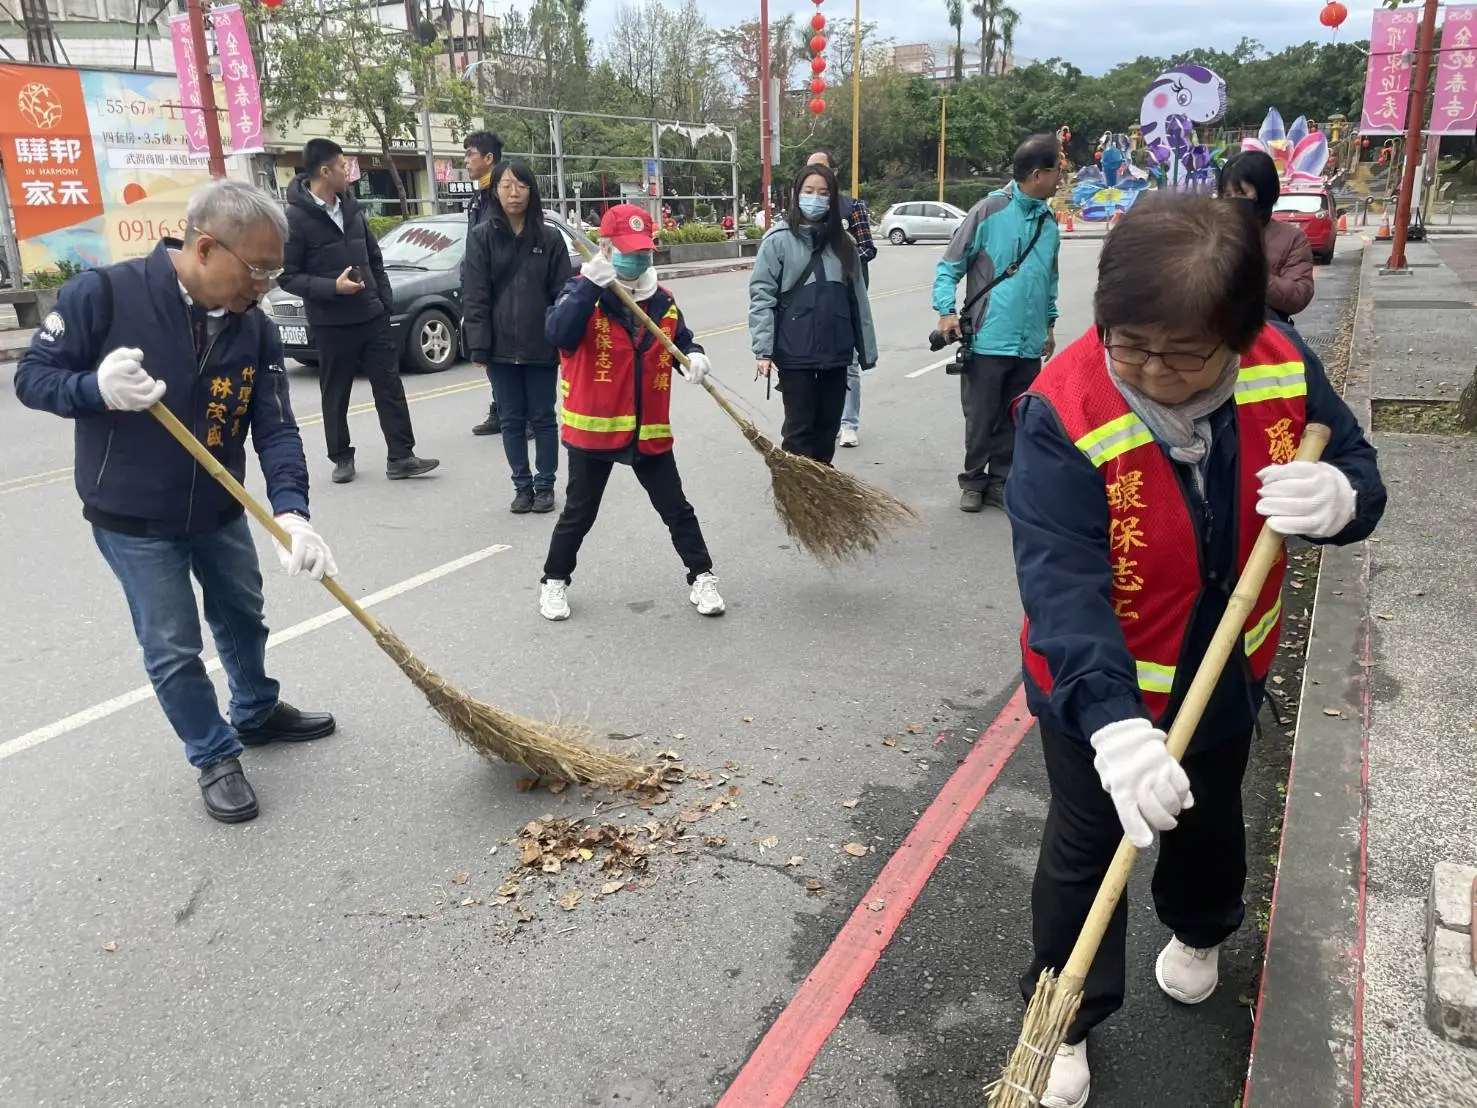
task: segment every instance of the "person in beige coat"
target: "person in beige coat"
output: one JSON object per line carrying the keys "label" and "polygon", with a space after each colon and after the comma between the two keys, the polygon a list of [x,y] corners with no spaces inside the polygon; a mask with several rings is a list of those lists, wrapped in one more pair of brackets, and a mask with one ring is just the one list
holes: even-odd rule
{"label": "person in beige coat", "polygon": [[1230,159],[1221,171],[1218,190],[1221,197],[1246,205],[1252,210],[1263,227],[1263,238],[1268,264],[1267,308],[1269,317],[1291,324],[1294,316],[1307,308],[1315,293],[1314,263],[1311,246],[1304,232],[1294,225],[1272,219],[1272,211],[1280,195],[1280,179],[1273,159],[1262,151],[1246,151]]}

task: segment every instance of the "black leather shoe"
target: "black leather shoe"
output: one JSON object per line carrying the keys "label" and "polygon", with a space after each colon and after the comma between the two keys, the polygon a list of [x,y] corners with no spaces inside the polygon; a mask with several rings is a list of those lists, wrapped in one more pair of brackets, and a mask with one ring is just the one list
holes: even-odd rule
{"label": "black leather shoe", "polygon": [[245,746],[262,746],[274,741],[293,742],[307,741],[327,736],[336,730],[336,721],[332,715],[325,713],[304,713],[284,701],[279,700],[267,717],[258,725],[249,729],[237,729],[239,741]]}
{"label": "black leather shoe", "polygon": [[969,513],[977,513],[983,510],[984,494],[978,490],[962,490],[959,510]]}
{"label": "black leather shoe", "polygon": [[535,490],[533,497],[532,512],[541,514],[554,512],[555,507],[555,497],[553,489]]}
{"label": "black leather shoe", "polygon": [[472,434],[479,436],[487,436],[501,434],[501,424],[495,403],[490,404],[487,419],[472,428]]}
{"label": "black leather shoe", "polygon": [[225,823],[239,823],[254,819],[259,813],[258,801],[246,777],[238,759],[233,757],[202,768],[199,778],[199,784],[207,813],[216,820]]}
{"label": "black leather shoe", "polygon": [[515,496],[510,506],[510,511],[514,514],[527,514],[534,510],[536,498],[533,488],[521,488],[516,491]]}
{"label": "black leather shoe", "polygon": [[331,479],[333,483],[342,484],[352,482],[356,475],[355,462],[350,459],[336,463],[332,473]]}
{"label": "black leather shoe", "polygon": [[390,461],[387,465],[386,475],[389,480],[400,480],[422,476],[429,473],[440,465],[439,459],[423,458],[412,455],[406,458]]}

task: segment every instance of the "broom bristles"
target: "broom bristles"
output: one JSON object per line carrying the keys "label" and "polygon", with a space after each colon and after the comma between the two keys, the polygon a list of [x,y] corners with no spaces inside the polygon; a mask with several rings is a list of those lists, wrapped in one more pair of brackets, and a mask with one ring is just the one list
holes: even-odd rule
{"label": "broom bristles", "polygon": [[1082,989],[1066,987],[1049,968],[1042,971],[1027,1010],[1021,1034],[999,1079],[986,1088],[991,1108],[1038,1108],[1045,1091],[1057,1048],[1064,1042],[1068,1029],[1076,1016],[1082,1000]]}
{"label": "broom bristles", "polygon": [[481,756],[522,765],[537,775],[595,787],[626,788],[646,779],[652,771],[631,756],[590,746],[588,729],[531,720],[502,710],[468,695],[428,668],[397,635],[381,623],[374,635],[377,643],[426,697],[430,705],[459,739]]}
{"label": "broom bristles", "polygon": [[846,472],[778,447],[742,416],[714,388],[709,391],[741,429],[746,438],[765,461],[771,475],[773,501],[786,534],[829,568],[874,552],[892,529],[918,520],[916,512],[903,501]]}

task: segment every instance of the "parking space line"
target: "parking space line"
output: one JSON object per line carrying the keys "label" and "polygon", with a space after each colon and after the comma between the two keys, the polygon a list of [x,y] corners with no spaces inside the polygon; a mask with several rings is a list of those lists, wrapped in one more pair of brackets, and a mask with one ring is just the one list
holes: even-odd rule
{"label": "parking space line", "polygon": [[[153,698],[153,687],[146,684],[0,744],[0,761]],[[360,606],[367,609],[511,549],[507,544],[494,544],[401,581],[358,600]],[[265,646],[270,649],[331,625],[349,616],[349,612],[340,606],[270,635]],[[206,664],[207,673],[220,672],[223,668],[219,658],[212,658]]]}
{"label": "parking space line", "polygon": [[936,369],[941,368],[953,363],[955,359],[952,357],[947,358],[920,368],[905,375],[907,379],[914,379],[922,376]]}
{"label": "parking space line", "polygon": [[817,963],[717,1104],[717,1108],[776,1108],[788,1102],[875,967],[918,895],[1035,721],[1026,709],[1024,687],[1019,687],[989,727],[979,735],[968,754],[918,820]]}

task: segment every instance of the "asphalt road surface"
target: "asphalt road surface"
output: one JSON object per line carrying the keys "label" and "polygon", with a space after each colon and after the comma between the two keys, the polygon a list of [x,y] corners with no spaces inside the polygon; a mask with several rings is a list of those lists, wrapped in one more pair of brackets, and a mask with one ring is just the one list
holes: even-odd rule
{"label": "asphalt road surface", "polygon": [[[292,703],[337,713],[339,734],[314,744],[249,751],[245,760],[263,807],[255,823],[225,828],[203,815],[192,770],[148,691],[121,593],[94,547],[71,484],[71,429],[0,394],[0,571],[5,581],[0,696],[0,1105],[396,1105],[448,1102],[530,1108],[679,1108],[715,1104],[908,830],[1018,683],[1018,606],[1005,516],[957,511],[962,425],[955,382],[931,364],[929,286],[940,247],[884,248],[871,280],[882,364],[865,382],[861,446],[837,461],[910,501],[922,519],[868,563],[831,574],[790,546],[767,501],[767,472],[732,423],[702,391],[674,383],[677,458],[721,575],[727,618],[698,618],[665,531],[629,473],[617,473],[571,590],[572,620],[551,625],[537,615],[538,580],[553,516],[514,516],[500,441],[471,437],[489,392],[471,366],[406,380],[420,453],[444,461],[431,479],[389,484],[366,381],[355,389],[359,481],[330,485],[312,371],[292,373],[313,476],[315,522],[334,548],[343,581],[438,671],[487,700],[531,715],[576,718],[712,773],[713,790],[691,777],[653,814],[628,805],[593,818],[639,823],[739,789],[678,853],[659,849],[644,877],[609,894],[577,863],[521,882],[524,920],[495,894],[519,861],[516,832],[537,817],[591,817],[601,796],[517,790],[518,770],[484,763],[458,744],[361,630],[310,580],[287,581],[261,538],[273,646],[268,659]],[[1022,1015],[1014,984],[1029,944],[1026,892],[1046,796],[1039,751],[1026,736],[793,1099],[796,1105],[968,1105],[998,1069]],[[1132,907],[1130,1006],[1094,1044],[1096,1106],[1231,1103],[1244,1068],[1250,1018],[1233,979],[1199,1012],[1177,1009],[1152,987],[1151,959],[1164,938],[1142,896]],[[723,381],[775,433],[781,405],[751,379],[744,272],[678,281],[672,287]],[[1097,242],[1063,244],[1060,335],[1067,342],[1088,326]],[[1258,939],[1249,925],[1235,941],[1246,965]]]}

